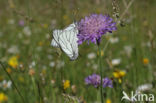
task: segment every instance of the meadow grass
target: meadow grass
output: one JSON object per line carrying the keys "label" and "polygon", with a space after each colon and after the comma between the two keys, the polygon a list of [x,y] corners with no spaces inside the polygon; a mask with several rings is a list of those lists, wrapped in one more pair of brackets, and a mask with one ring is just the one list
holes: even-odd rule
{"label": "meadow grass", "polygon": [[[0,101],[0,103],[69,103],[82,103],[97,103],[101,101],[99,89],[90,86],[86,86],[84,81],[85,77],[94,73],[100,74],[98,64],[98,52],[97,54],[98,47],[93,44],[89,44],[85,43],[79,46],[80,57],[75,61],[71,61],[61,50],[51,47],[52,33],[53,29],[62,29],[66,27],[74,21],[79,21],[80,19],[93,13],[109,14],[111,17],[113,13],[112,1],[100,0],[27,0],[0,0],[0,60],[6,68],[0,67],[0,92],[6,95],[7,99],[4,101]],[[156,19],[155,21],[156,13],[155,15],[156,4],[155,0],[135,0],[122,18],[124,26],[118,25],[118,30],[109,35],[103,36],[100,46],[103,54],[101,58],[103,71],[103,75],[112,78],[114,82],[114,88],[103,88],[104,96],[104,103],[109,99],[114,103],[126,103],[126,101],[121,101],[123,90],[130,94],[131,91],[135,91],[137,87],[143,84],[152,84],[153,88],[144,92],[156,95],[156,90],[155,86],[156,80],[156,68],[155,33]],[[123,0],[118,1],[120,17],[125,10],[130,0]],[[117,70],[122,70],[126,72],[125,76],[121,78],[121,83],[119,83],[119,79],[115,78],[112,73]],[[9,59],[14,56],[15,56],[18,62],[16,67],[14,67],[8,64]],[[12,84],[9,88],[1,84],[5,80],[9,81],[12,77]],[[122,62],[118,65],[112,65],[111,61],[116,58],[120,58]],[[115,43],[107,43],[110,38],[117,38],[120,40]],[[66,80],[70,81],[70,86],[65,90],[63,84]],[[95,56],[95,59],[89,59],[87,55],[94,52]],[[23,26],[19,24],[20,20],[24,22]],[[124,49],[127,45],[131,50]],[[7,74],[8,71],[9,77]]]}

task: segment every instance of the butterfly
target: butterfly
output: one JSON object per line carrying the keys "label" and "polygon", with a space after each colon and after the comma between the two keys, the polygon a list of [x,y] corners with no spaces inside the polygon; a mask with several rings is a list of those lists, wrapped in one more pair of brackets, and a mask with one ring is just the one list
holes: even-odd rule
{"label": "butterfly", "polygon": [[78,42],[77,44],[78,38],[77,39],[78,30],[76,24],[77,23],[72,23],[74,24],[71,24],[66,28],[62,30],[54,30],[53,33],[53,38],[51,44],[53,47],[57,47],[59,48],[64,52],[65,52],[70,59],[71,60],[76,60],[78,57]]}

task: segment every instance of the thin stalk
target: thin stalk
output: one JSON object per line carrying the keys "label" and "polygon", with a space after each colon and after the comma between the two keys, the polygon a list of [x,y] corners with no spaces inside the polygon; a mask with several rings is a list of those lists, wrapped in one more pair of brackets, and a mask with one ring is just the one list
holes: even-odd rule
{"label": "thin stalk", "polygon": [[35,79],[32,75],[31,80],[32,78],[33,89],[35,93],[36,98],[38,99],[38,93],[36,87],[37,87],[35,81]]}
{"label": "thin stalk", "polygon": [[100,87],[101,99],[101,103],[104,103],[103,96],[103,90],[102,81],[103,75],[102,70],[102,66],[101,53],[101,49],[99,45],[98,46],[99,58],[98,56],[99,60],[99,66],[101,79],[101,81],[100,85],[101,83]]}
{"label": "thin stalk", "polygon": [[41,93],[41,89],[39,81],[37,83],[38,93],[40,100],[39,98],[40,102],[40,103],[44,103],[43,98]]}
{"label": "thin stalk", "polygon": [[[104,102],[103,98],[104,100],[103,95],[103,87],[102,83],[103,85],[102,80],[103,76],[102,63],[102,58],[100,45],[98,42],[98,48],[99,58],[98,56],[99,60],[99,65],[100,71],[101,81],[100,85],[101,83],[100,87],[101,101],[101,103],[105,103]],[[110,39],[109,41],[109,38],[105,45],[103,49],[104,54],[107,47],[108,47]]]}
{"label": "thin stalk", "polygon": [[23,96],[22,95],[20,91],[17,87],[14,81],[11,76],[6,70],[5,68],[6,68],[2,62],[0,60],[0,64],[3,69],[6,73],[9,78],[12,82],[13,86],[14,87],[21,98],[23,102],[24,103],[26,103]]}

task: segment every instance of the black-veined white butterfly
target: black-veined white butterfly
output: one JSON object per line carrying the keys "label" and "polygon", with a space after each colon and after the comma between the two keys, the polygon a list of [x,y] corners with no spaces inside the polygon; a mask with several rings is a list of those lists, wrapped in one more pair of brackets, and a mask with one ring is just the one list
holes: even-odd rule
{"label": "black-veined white butterfly", "polygon": [[65,52],[70,59],[73,60],[77,59],[78,55],[78,42],[77,44],[78,37],[77,39],[78,30],[76,26],[76,23],[72,23],[74,24],[71,24],[66,28],[63,30],[54,30],[53,33],[53,38],[51,44],[53,47],[57,47],[61,48],[62,51]]}

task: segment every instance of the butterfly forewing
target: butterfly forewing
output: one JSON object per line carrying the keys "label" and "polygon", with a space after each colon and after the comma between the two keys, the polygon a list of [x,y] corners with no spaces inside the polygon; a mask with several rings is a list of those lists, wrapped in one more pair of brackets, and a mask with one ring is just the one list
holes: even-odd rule
{"label": "butterfly forewing", "polygon": [[78,45],[77,41],[78,39],[77,37],[78,31],[75,24],[74,23],[68,26],[68,27],[63,30],[55,30],[53,33],[54,40],[53,38],[52,42],[52,46],[56,47],[60,47],[62,50],[63,51],[69,56],[71,60],[75,60],[78,56]]}

